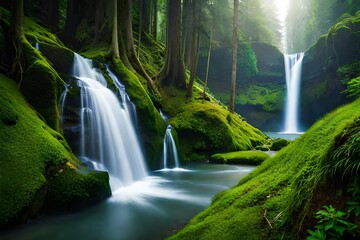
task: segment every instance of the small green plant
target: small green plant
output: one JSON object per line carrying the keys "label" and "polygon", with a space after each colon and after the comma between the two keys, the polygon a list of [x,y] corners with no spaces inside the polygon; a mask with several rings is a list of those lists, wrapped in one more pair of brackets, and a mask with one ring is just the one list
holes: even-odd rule
{"label": "small green plant", "polygon": [[359,180],[358,182],[356,178],[352,183],[350,183],[347,190],[351,195],[351,197],[349,201],[347,201],[347,203],[349,207],[348,212],[353,214],[358,217],[359,215],[360,217],[360,187]]}
{"label": "small green plant", "polygon": [[356,225],[348,221],[347,222],[348,213],[338,211],[331,205],[327,206],[323,206],[323,210],[319,210],[316,214],[316,218],[319,219],[318,223],[315,227],[316,231],[307,230],[310,235],[306,240],[335,239],[342,239],[345,233],[350,234],[354,236],[356,227]]}

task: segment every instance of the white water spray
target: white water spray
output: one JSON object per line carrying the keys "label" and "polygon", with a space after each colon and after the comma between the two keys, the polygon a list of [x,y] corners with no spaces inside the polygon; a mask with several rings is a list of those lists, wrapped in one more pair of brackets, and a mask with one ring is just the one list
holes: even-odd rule
{"label": "white water spray", "polygon": [[[127,186],[138,180],[144,179],[147,175],[147,171],[145,166],[145,162],[136,132],[133,125],[132,116],[135,113],[130,110],[126,103],[131,101],[125,92],[121,103],[115,94],[106,87],[106,81],[101,72],[92,67],[92,61],[75,54],[74,57],[73,74],[77,79],[77,85],[81,88],[80,124],[81,128],[80,135],[80,154],[79,158],[95,169],[100,170],[107,170],[111,177],[111,181],[112,189],[115,190],[122,186]],[[114,74],[110,73],[115,85],[121,84]]]}
{"label": "white water spray", "polygon": [[298,120],[300,89],[301,77],[302,61],[305,53],[298,53],[296,54],[285,54],[284,57],[286,77],[287,91],[287,96],[285,118],[285,133],[300,133]]}

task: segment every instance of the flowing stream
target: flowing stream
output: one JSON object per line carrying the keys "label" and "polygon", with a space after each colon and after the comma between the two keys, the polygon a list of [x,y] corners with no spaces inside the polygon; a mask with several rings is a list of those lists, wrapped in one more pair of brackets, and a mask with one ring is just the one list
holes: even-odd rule
{"label": "flowing stream", "polygon": [[294,54],[285,54],[284,57],[286,77],[287,91],[287,95],[285,117],[285,128],[284,133],[300,133],[299,124],[299,119],[298,114],[299,110],[299,102],[301,82],[301,77],[302,61],[305,53],[298,53]]}
{"label": "flowing stream", "polygon": [[55,240],[81,239],[124,240],[163,239],[185,225],[191,218],[209,205],[213,196],[219,192],[225,190],[234,185],[244,176],[255,168],[251,166],[242,166],[197,164],[188,166],[186,171],[166,171],[150,172],[148,177],[131,185],[121,188],[108,200],[100,204],[79,212],[75,212],[54,216],[44,216],[10,231],[0,233],[0,240],[46,240],[50,239]]}

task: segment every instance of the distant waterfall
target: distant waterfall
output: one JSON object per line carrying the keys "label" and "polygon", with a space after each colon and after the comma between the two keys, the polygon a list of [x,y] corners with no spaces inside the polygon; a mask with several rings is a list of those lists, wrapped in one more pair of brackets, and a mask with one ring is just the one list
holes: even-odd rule
{"label": "distant waterfall", "polygon": [[35,49],[39,51],[40,50],[39,43],[37,41],[35,44]]}
{"label": "distant waterfall", "polygon": [[179,159],[176,145],[172,135],[171,130],[172,129],[171,125],[168,125],[163,142],[163,167],[164,169],[173,168],[178,168],[180,167],[179,163]]}
{"label": "distant waterfall", "polygon": [[[75,53],[73,67],[73,74],[77,79],[77,84],[80,88],[80,129],[80,159],[92,167],[98,170],[107,170],[110,174],[113,188],[117,188],[121,186],[128,185],[147,176],[144,158],[134,126],[132,118],[135,113],[135,107],[131,102],[125,91],[124,87],[112,72],[109,73],[120,93],[122,101],[120,102],[117,96],[110,90],[106,87],[107,83],[104,77],[99,70],[93,68],[92,61],[84,58]],[[64,98],[62,103],[65,104]]]}
{"label": "distant waterfall", "polygon": [[300,132],[298,124],[298,114],[300,89],[302,61],[305,53],[298,53],[296,54],[288,54],[290,55],[285,54],[284,57],[286,77],[287,91],[287,95],[285,117],[285,133],[296,133]]}

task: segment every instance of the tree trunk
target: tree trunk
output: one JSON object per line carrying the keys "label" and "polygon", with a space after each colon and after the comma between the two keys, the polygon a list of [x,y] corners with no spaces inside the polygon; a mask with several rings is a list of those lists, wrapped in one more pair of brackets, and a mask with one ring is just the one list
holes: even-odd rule
{"label": "tree trunk", "polygon": [[160,74],[160,79],[163,84],[168,85],[174,85],[180,88],[186,88],[185,75],[185,70],[182,52],[181,27],[181,0],[167,0],[167,43],[166,50],[165,63],[163,68]]}
{"label": "tree trunk", "polygon": [[209,71],[211,55],[212,41],[212,30],[210,30],[210,34],[209,45],[208,54],[207,63],[206,74],[204,86],[203,93],[203,99],[206,99],[206,91],[208,80]]}
{"label": "tree trunk", "polygon": [[238,8],[239,0],[234,0],[234,9],[233,28],[233,50],[232,69],[232,74],[230,96],[229,110],[232,114],[234,111],[235,99],[236,85],[236,81],[237,61],[237,57],[238,37]]}
{"label": "tree trunk", "polygon": [[134,44],[132,26],[132,13],[131,15],[132,7],[132,0],[121,0],[122,6],[120,6],[121,12],[120,12],[122,20],[120,26],[122,26],[122,32],[121,30],[122,38],[122,43],[124,47],[126,54],[126,58],[124,63],[129,62],[134,70],[138,72],[141,76],[145,78],[148,84],[149,89],[155,93],[160,98],[160,94],[155,84],[145,71],[136,55]]}
{"label": "tree trunk", "polygon": [[113,26],[112,39],[111,52],[115,58],[119,58],[119,50],[118,33],[118,22],[117,11],[118,13],[117,2],[119,0],[113,0],[114,13],[113,20]]}
{"label": "tree trunk", "polygon": [[9,52],[9,61],[12,65],[9,74],[11,75],[15,75],[15,78],[19,80],[19,85],[21,84],[23,72],[24,72],[22,60],[22,48],[21,39],[23,35],[23,27],[24,5],[24,0],[14,0],[12,7],[13,7],[9,31],[9,40],[8,42],[10,51]]}
{"label": "tree trunk", "polygon": [[94,24],[94,41],[96,44],[99,40],[100,23],[102,20],[102,16],[103,18],[105,14],[105,10],[104,1],[102,0],[98,0],[96,4],[96,8]]}
{"label": "tree trunk", "polygon": [[190,65],[191,53],[191,49],[193,45],[193,40],[195,37],[192,32],[193,27],[194,27],[192,22],[191,21],[193,15],[194,17],[195,11],[195,10],[192,5],[194,4],[195,0],[194,1],[190,0],[184,0],[183,9],[183,28],[182,32],[183,38],[183,50],[185,65],[186,68]]}
{"label": "tree trunk", "polygon": [[[195,79],[196,73],[197,64],[200,38],[199,24],[200,20],[200,11],[201,10],[197,9],[196,1],[192,1],[192,11],[193,9],[192,16],[192,29],[191,33],[192,37],[190,48],[191,49],[190,56],[190,62],[189,60],[190,66],[190,77],[189,84],[187,90],[187,96],[191,98],[193,91],[193,87]],[[199,15],[198,19],[197,19],[196,15]]]}
{"label": "tree trunk", "polygon": [[158,9],[157,0],[153,0],[153,4],[152,23],[151,33],[154,39],[157,40],[157,32],[158,16]]}
{"label": "tree trunk", "polygon": [[49,0],[49,5],[48,18],[50,27],[54,30],[58,30],[59,28],[59,15],[60,1],[58,0],[51,0],[50,2]]}
{"label": "tree trunk", "polygon": [[81,8],[81,1],[75,0],[68,0],[67,13],[67,15],[65,25],[64,38],[67,43],[72,43],[75,38],[76,33],[82,17]]}
{"label": "tree trunk", "polygon": [[137,58],[139,58],[141,47],[142,30],[143,20],[143,13],[142,15],[144,6],[144,0],[139,0],[139,22],[138,39],[138,45]]}

